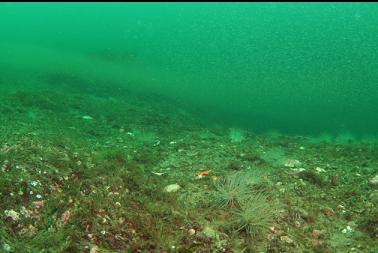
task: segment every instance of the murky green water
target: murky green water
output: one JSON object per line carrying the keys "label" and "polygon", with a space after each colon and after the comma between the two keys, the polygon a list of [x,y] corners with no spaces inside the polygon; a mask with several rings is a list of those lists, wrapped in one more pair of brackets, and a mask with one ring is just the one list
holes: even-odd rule
{"label": "murky green water", "polygon": [[354,135],[373,136],[378,134],[378,52],[376,47],[378,40],[378,4],[374,3],[96,3],[57,3],[0,3],[0,51],[1,85],[3,89],[12,89],[13,82],[34,85],[38,89],[37,77],[49,73],[63,73],[96,83],[107,83],[109,91],[121,85],[142,92],[155,92],[181,101],[189,108],[196,107],[209,122],[231,126],[244,126],[256,131],[268,131],[273,130],[289,133],[340,133],[349,132]]}
{"label": "murky green water", "polygon": [[378,3],[0,3],[0,253],[70,252],[75,253],[162,252],[246,252],[333,252],[378,253],[378,248],[378,96]]}

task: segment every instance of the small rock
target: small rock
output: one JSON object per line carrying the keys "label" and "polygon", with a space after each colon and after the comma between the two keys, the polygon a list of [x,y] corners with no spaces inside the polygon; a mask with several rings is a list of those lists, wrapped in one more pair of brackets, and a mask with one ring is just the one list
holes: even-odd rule
{"label": "small rock", "polygon": [[35,235],[37,231],[36,228],[32,225],[27,226],[29,227],[25,227],[19,231],[19,235],[30,237]]}
{"label": "small rock", "polygon": [[282,231],[278,228],[274,226],[273,226],[269,228],[270,231],[276,234],[281,232]]}
{"label": "small rock", "polygon": [[191,236],[195,234],[196,233],[195,229],[191,228],[193,229],[189,229],[188,232],[188,234]]}
{"label": "small rock", "polygon": [[30,184],[35,187],[36,186],[38,186],[39,182],[37,181],[32,181]]}
{"label": "small rock", "polygon": [[323,214],[329,217],[334,215],[334,213],[335,213],[333,209],[329,207],[324,208],[322,210]]}
{"label": "small rock", "polygon": [[294,242],[294,240],[293,240],[287,236],[281,236],[280,239],[282,241],[284,241],[289,244],[293,244]]}
{"label": "small rock", "polygon": [[295,172],[295,173],[299,173],[307,170],[304,168],[292,168],[291,170]]}
{"label": "small rock", "polygon": [[158,172],[152,171],[152,173],[158,176],[161,176],[165,174],[164,172]]}
{"label": "small rock", "polygon": [[369,179],[369,184],[373,186],[378,186],[378,174],[373,177],[374,178]]}
{"label": "small rock", "polygon": [[353,229],[349,226],[346,227],[346,228],[342,230],[342,234],[343,232],[344,234],[353,232]]}
{"label": "small rock", "polygon": [[100,252],[97,246],[94,246],[90,248],[90,253],[100,253]]}
{"label": "small rock", "polygon": [[35,201],[34,203],[36,207],[36,208],[40,208],[44,206],[44,201],[42,200],[38,201]]}
{"label": "small rock", "polygon": [[32,212],[24,207],[23,205],[20,211],[20,214],[25,218],[30,218],[30,217],[32,214]]}
{"label": "small rock", "polygon": [[301,166],[301,162],[298,160],[292,159],[288,159],[284,164],[285,168],[286,167],[292,168],[299,167]]}
{"label": "small rock", "polygon": [[84,115],[83,117],[82,115],[82,119],[87,120],[93,120],[93,117],[92,117],[88,115]]}
{"label": "small rock", "polygon": [[177,191],[182,187],[176,183],[174,184],[169,185],[164,188],[164,191],[169,193],[171,192],[175,192]]}
{"label": "small rock", "polygon": [[62,214],[61,220],[64,222],[68,222],[71,218],[71,212],[68,210]]}
{"label": "small rock", "polygon": [[325,170],[323,168],[317,167],[314,169],[319,173],[325,172]]}
{"label": "small rock", "polygon": [[323,232],[319,230],[315,229],[314,229],[311,234],[312,237],[315,238],[319,238],[319,236],[323,234]]}
{"label": "small rock", "polygon": [[300,228],[301,227],[301,223],[298,221],[296,221],[295,220],[294,225],[296,228]]}
{"label": "small rock", "polygon": [[20,220],[20,214],[12,209],[13,210],[5,210],[5,212],[4,210],[5,216],[10,218],[14,221],[16,221]]}

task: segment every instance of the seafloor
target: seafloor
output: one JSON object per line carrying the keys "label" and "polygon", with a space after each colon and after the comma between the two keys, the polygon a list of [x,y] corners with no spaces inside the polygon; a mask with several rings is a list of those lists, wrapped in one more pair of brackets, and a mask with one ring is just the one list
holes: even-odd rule
{"label": "seafloor", "polygon": [[302,136],[286,136],[275,133],[263,134],[201,123],[197,120],[198,110],[187,110],[178,102],[154,95],[136,94],[122,88],[112,88],[84,83],[62,73],[41,77],[41,85],[1,82],[0,124],[0,226],[1,252],[257,252],[378,252],[378,188],[373,179],[378,174],[378,145],[374,143],[344,142],[335,143]]}

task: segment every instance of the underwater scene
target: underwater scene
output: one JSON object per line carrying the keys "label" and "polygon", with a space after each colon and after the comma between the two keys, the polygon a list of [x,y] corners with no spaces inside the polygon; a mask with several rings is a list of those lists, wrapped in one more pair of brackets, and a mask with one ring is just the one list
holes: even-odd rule
{"label": "underwater scene", "polygon": [[120,253],[139,252],[174,253],[281,253],[378,253],[378,3],[146,3],[3,3],[0,9],[0,253]]}

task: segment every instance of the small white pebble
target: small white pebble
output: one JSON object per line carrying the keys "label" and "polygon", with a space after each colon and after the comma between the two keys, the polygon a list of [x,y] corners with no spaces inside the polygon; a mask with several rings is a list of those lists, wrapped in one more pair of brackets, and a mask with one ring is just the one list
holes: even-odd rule
{"label": "small white pebble", "polygon": [[36,186],[39,184],[38,181],[32,181],[30,184],[35,187]]}
{"label": "small white pebble", "polygon": [[37,199],[42,199],[42,195],[38,194],[36,196]]}
{"label": "small white pebble", "polygon": [[176,183],[174,184],[169,185],[164,188],[164,191],[169,193],[174,192],[176,192],[182,187]]}
{"label": "small white pebble", "polygon": [[101,232],[102,235],[105,235],[107,233],[105,232],[107,231],[103,230]]}
{"label": "small white pebble", "polygon": [[156,172],[152,171],[152,173],[158,176],[161,176],[165,174],[166,173],[160,172]]}
{"label": "small white pebble", "polygon": [[349,226],[346,227],[346,228],[342,230],[342,233],[346,234],[344,233],[349,233],[353,231],[353,229]]}
{"label": "small white pebble", "polygon": [[281,236],[280,239],[282,241],[284,241],[289,244],[293,244],[294,242],[295,241],[287,236]]}
{"label": "small white pebble", "polygon": [[189,229],[188,232],[190,236],[191,234],[191,236],[195,234],[196,233],[195,229]]}
{"label": "small white pebble", "polygon": [[87,120],[93,120],[93,117],[89,116],[90,115],[88,115],[82,116],[82,119]]}
{"label": "small white pebble", "polygon": [[320,173],[322,172],[326,172],[325,171],[323,168],[317,167],[316,167],[315,170]]}

